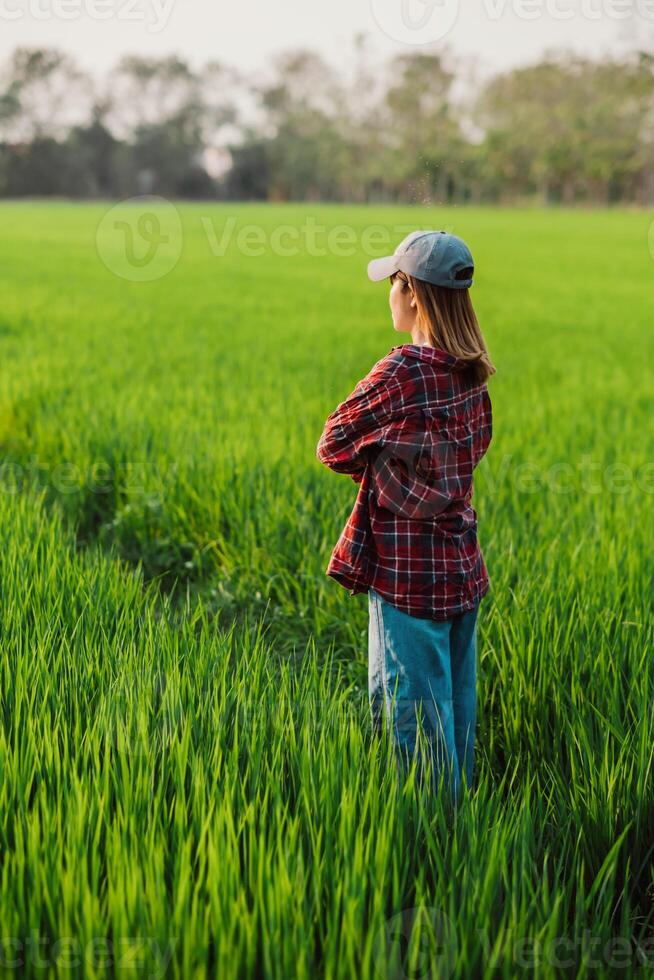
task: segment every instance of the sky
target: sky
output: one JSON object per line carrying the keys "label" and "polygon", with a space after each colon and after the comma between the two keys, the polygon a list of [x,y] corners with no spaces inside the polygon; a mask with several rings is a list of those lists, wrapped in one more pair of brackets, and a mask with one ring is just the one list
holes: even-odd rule
{"label": "sky", "polygon": [[359,33],[367,35],[369,50],[382,56],[441,44],[490,71],[536,60],[548,48],[563,47],[586,53],[607,54],[636,44],[654,51],[654,0],[322,0],[163,0],[0,0],[0,60],[16,46],[54,46],[68,51],[87,69],[104,72],[126,53],[153,56],[179,54],[196,67],[209,60],[217,60],[250,72],[261,68],[277,51],[298,46],[310,46],[337,66],[351,56],[353,38]]}

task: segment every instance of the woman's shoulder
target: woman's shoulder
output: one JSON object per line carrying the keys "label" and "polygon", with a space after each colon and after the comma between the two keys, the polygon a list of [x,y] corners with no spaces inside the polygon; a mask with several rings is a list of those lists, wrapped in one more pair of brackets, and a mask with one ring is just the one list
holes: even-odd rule
{"label": "woman's shoulder", "polygon": [[380,383],[400,378],[407,370],[408,365],[406,356],[402,351],[402,347],[394,347],[385,355],[377,361],[375,363],[364,380],[367,383]]}

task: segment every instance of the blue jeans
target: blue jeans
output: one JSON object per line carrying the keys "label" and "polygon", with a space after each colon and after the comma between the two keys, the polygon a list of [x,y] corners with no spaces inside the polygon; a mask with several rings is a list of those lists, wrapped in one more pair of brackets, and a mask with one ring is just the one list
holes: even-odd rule
{"label": "blue jeans", "polygon": [[[383,711],[391,727],[399,772],[408,767],[415,752],[419,715],[427,739],[428,755],[432,764],[432,775],[437,778],[445,770],[445,781],[453,796],[455,803],[459,802],[464,775],[468,788],[472,787],[476,717],[477,619],[479,603],[474,609],[444,621],[413,617],[395,607],[374,590],[369,588],[369,701],[375,730],[381,731]],[[416,762],[418,777],[423,778],[419,757]]]}

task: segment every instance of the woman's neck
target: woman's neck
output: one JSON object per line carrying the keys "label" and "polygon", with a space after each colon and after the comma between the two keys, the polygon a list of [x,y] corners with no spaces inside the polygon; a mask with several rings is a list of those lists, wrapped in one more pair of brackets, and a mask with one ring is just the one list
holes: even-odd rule
{"label": "woman's neck", "polygon": [[418,346],[433,346],[429,341],[429,339],[425,336],[420,327],[416,324],[411,331],[412,341],[413,345]]}

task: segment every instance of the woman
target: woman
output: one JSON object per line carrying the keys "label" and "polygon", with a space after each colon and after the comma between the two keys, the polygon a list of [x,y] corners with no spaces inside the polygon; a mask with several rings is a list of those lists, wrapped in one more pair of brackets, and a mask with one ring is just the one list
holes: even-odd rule
{"label": "woman", "polygon": [[335,547],[325,573],[354,593],[369,593],[369,699],[375,728],[380,729],[382,707],[391,726],[399,766],[409,766],[416,749],[418,728],[422,722],[434,777],[446,772],[456,806],[462,785],[472,786],[476,716],[477,620],[480,602],[491,586],[477,536],[477,515],[472,505],[473,471],[488,449],[492,436],[492,407],[485,380],[494,372],[469,295],[474,273],[473,257],[463,240],[444,232],[417,232],[408,236],[392,255],[369,263],[368,274],[372,281],[390,280],[390,306],[395,331],[411,335],[412,342],[393,347],[328,418],[316,450],[318,459],[336,472],[349,474],[360,485],[355,505]]}

